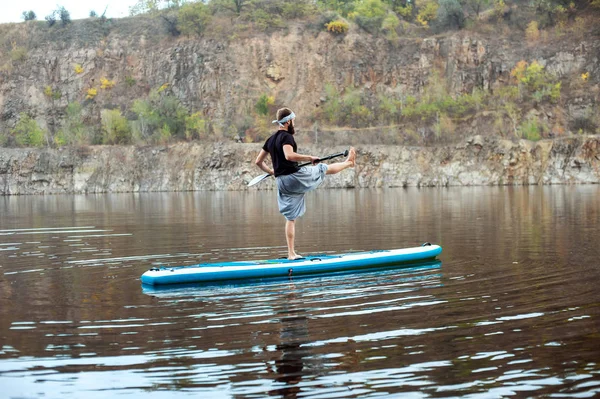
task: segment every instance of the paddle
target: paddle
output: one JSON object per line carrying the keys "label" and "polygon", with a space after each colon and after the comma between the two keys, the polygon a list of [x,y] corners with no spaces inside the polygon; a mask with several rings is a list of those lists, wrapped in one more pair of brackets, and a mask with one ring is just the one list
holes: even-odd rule
{"label": "paddle", "polygon": [[[249,187],[257,184],[261,182],[270,176],[272,175],[266,173],[264,174],[256,177],[250,181],[247,185]],[[347,156],[348,154],[348,150],[344,150],[346,151],[330,155],[320,158],[319,158],[317,162],[319,162],[331,159],[342,156]],[[305,163],[297,165],[300,167],[310,165],[313,163],[311,162],[307,162]]]}

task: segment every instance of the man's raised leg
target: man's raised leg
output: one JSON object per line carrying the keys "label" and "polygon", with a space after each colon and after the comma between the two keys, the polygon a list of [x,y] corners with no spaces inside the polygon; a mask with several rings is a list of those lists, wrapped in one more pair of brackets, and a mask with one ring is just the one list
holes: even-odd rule
{"label": "man's raised leg", "polygon": [[348,158],[343,162],[334,163],[329,165],[326,174],[330,175],[331,174],[336,174],[348,168],[355,167],[356,153],[355,149],[352,146],[349,150]]}

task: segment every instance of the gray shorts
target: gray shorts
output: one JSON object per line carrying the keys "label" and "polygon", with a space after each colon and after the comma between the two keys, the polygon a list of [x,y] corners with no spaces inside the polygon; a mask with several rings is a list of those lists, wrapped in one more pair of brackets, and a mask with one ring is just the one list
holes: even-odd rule
{"label": "gray shorts", "polygon": [[322,163],[314,166],[303,166],[298,172],[288,175],[277,176],[276,180],[278,191],[278,202],[279,210],[287,220],[295,220],[303,215],[306,210],[304,195],[305,193],[315,189],[323,182],[328,166]]}

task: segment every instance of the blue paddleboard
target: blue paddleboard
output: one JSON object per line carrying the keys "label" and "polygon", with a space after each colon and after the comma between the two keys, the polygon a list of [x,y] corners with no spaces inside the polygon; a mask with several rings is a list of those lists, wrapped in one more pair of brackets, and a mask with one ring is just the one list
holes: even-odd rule
{"label": "blue paddleboard", "polygon": [[279,259],[198,264],[188,266],[166,267],[154,267],[142,274],[141,279],[142,284],[155,285],[176,284],[233,280],[256,279],[329,273],[376,268],[387,266],[407,267],[414,264],[435,259],[443,251],[440,246],[427,243],[419,247],[340,254],[311,255],[295,260]]}

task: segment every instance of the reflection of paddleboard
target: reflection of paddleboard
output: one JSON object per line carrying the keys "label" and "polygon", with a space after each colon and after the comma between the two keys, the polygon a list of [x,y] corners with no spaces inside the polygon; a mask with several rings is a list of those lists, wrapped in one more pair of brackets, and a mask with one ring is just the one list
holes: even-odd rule
{"label": "reflection of paddleboard", "polygon": [[427,243],[419,247],[330,255],[312,255],[296,260],[283,259],[213,263],[174,267],[155,267],[142,274],[141,279],[143,284],[155,285],[217,281],[251,279],[256,279],[314,274],[318,274],[376,268],[387,266],[409,267],[421,262],[435,259],[443,250],[440,246]]}

